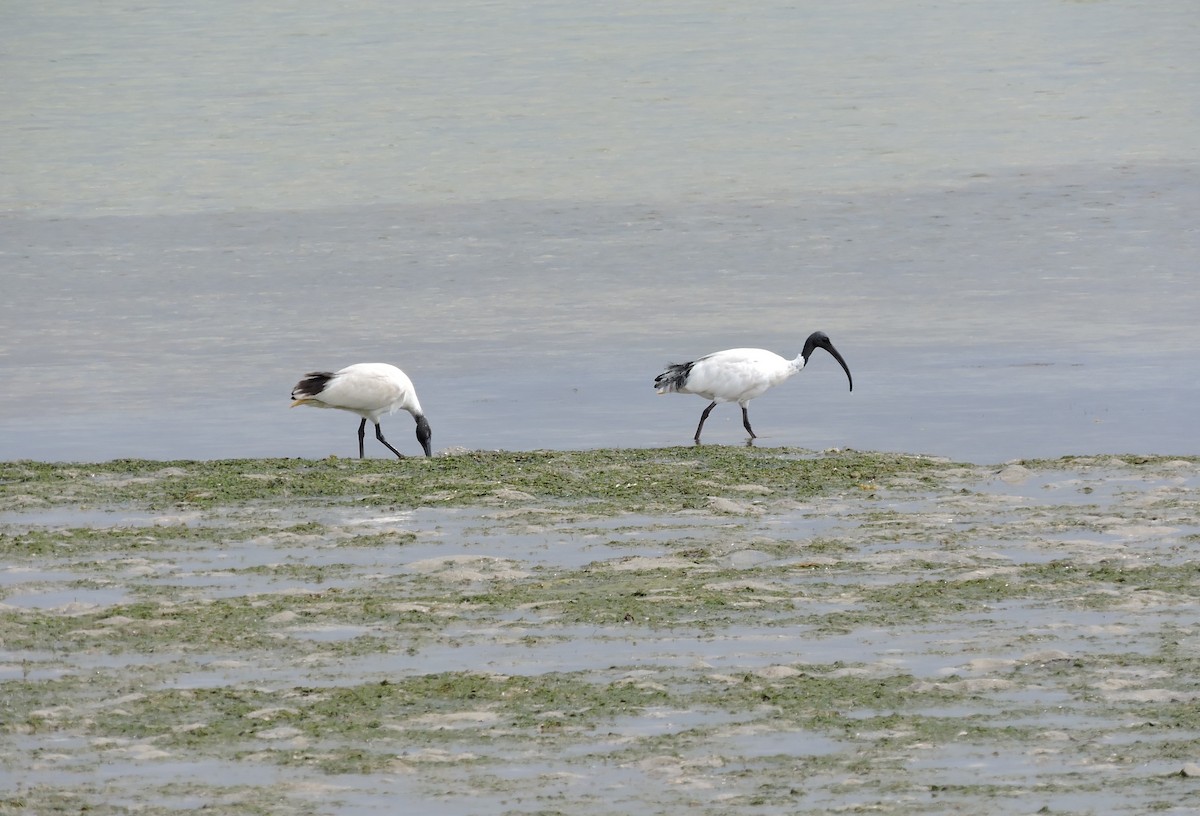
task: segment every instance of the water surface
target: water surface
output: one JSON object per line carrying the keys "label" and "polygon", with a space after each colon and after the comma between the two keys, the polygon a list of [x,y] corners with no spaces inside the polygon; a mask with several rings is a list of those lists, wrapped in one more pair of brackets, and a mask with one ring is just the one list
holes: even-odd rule
{"label": "water surface", "polygon": [[[461,0],[425,9],[365,1],[335,8],[310,2],[95,8],[67,1],[9,9],[0,68],[7,76],[0,139],[10,170],[0,178],[0,457],[60,460],[355,455],[355,416],[286,408],[288,391],[303,372],[374,360],[397,363],[415,379],[439,449],[687,445],[704,404],[698,397],[655,398],[650,384],[664,364],[732,346],[762,346],[794,357],[810,330],[829,331],[856,376],[853,394],[828,356],[750,407],[760,444],[909,450],[984,461],[1081,451],[1197,452],[1192,415],[1200,390],[1194,277],[1198,247],[1197,17],[1184,0],[1144,7],[1112,3],[760,4],[749,10],[705,2],[619,3],[600,10],[554,1],[518,5]],[[743,443],[737,408],[723,407],[707,423],[706,442]],[[404,415],[384,424],[393,445],[418,452]]]}

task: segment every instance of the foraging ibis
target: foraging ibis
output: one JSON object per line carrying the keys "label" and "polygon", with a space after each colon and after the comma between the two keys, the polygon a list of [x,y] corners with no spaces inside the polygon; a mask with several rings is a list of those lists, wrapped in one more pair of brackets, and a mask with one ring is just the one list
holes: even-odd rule
{"label": "foraging ibis", "polygon": [[808,337],[799,356],[791,361],[764,349],[742,348],[719,351],[686,363],[670,364],[665,372],[656,377],[655,386],[658,394],[676,393],[695,394],[711,401],[702,414],[693,440],[699,445],[701,431],[710,413],[718,403],[738,402],[742,411],[744,427],[752,439],[756,438],[749,421],[747,403],[802,370],[817,347],[829,352],[846,372],[852,392],[853,386],[851,374],[845,361],[824,332],[816,331]]}
{"label": "foraging ibis", "polygon": [[349,366],[336,372],[309,372],[291,391],[292,407],[304,405],[345,410],[363,417],[358,430],[359,456],[364,459],[364,440],[367,419],[374,423],[377,439],[400,458],[404,457],[383,436],[379,420],[384,415],[404,410],[412,415],[416,423],[416,436],[427,457],[431,455],[431,428],[423,413],[414,387],[408,376],[397,367],[382,363],[362,363]]}

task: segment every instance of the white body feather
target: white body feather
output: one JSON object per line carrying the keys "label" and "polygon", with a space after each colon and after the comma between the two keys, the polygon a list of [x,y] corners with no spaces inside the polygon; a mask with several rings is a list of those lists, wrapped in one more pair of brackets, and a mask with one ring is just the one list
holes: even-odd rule
{"label": "white body feather", "polygon": [[694,394],[718,403],[737,402],[743,405],[802,370],[805,364],[803,357],[788,360],[769,350],[753,348],[738,348],[718,352],[699,358],[693,362],[684,382],[677,387],[662,386],[656,390],[660,394],[672,392]]}
{"label": "white body feather", "polygon": [[[382,363],[360,363],[338,370],[319,393],[303,397],[305,404],[326,408],[332,408],[350,411],[377,424],[382,416],[404,410],[417,417],[423,414],[413,383],[405,373],[393,365]],[[292,398],[299,398],[303,395],[294,393]]]}

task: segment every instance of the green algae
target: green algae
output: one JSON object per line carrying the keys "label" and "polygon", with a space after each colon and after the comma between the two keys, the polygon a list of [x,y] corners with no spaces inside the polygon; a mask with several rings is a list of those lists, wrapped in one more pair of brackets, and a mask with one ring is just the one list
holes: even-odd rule
{"label": "green algae", "polygon": [[[281,773],[270,782],[233,784],[210,774],[160,784],[133,773],[120,794],[140,813],[174,812],[204,800],[210,812],[340,813],[336,791],[317,804],[288,787],[288,773],[354,790],[401,777],[430,812],[469,793],[471,811],[618,813],[635,806],[657,811],[804,813],[858,808],[893,813],[985,812],[1033,783],[1056,812],[1141,812],[1148,802],[1180,804],[1187,781],[1177,771],[1200,753],[1198,637],[1192,624],[1200,575],[1189,550],[1200,526],[1195,457],[1081,457],[1021,464],[1069,487],[1004,487],[999,469],[887,454],[706,447],[643,451],[483,453],[423,460],[271,460],[0,465],[0,553],[9,567],[0,610],[0,769],[91,768],[123,763],[237,764]],[[105,812],[113,792],[64,773],[55,785],[27,784],[0,801],[0,812]]]}
{"label": "green algae", "polygon": [[159,510],[215,507],[262,502],[318,500],[324,502],[381,504],[400,508],[426,505],[463,506],[493,499],[501,488],[547,501],[576,502],[592,512],[702,508],[715,490],[746,483],[760,485],[776,497],[799,498],[906,477],[933,485],[941,465],[929,458],[849,451],[819,456],[806,451],[717,447],[559,452],[475,452],[430,459],[375,460],[238,460],[161,462],[125,459],[91,465],[20,462],[0,463],[0,511],[101,502]]}

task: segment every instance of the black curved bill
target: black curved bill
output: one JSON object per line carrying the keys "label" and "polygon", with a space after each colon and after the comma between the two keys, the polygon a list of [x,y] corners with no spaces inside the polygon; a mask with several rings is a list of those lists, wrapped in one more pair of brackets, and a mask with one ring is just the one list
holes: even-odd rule
{"label": "black curved bill", "polygon": [[827,341],[823,346],[839,363],[847,375],[849,383],[849,390],[853,391],[853,382],[851,373],[845,361],[841,355],[836,349],[831,342]]}

